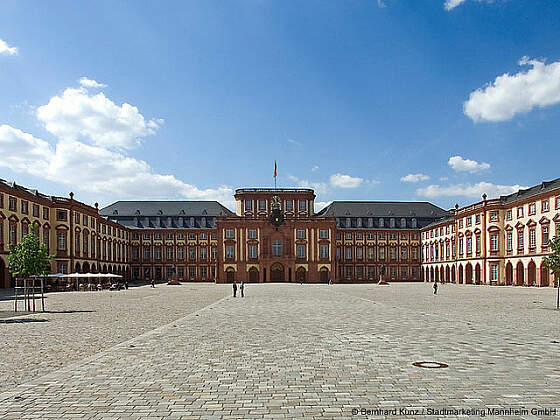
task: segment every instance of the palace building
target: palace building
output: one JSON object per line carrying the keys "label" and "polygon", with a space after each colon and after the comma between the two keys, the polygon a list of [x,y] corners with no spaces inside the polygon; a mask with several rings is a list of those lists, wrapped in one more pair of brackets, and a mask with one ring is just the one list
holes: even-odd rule
{"label": "palace building", "polygon": [[107,272],[119,274],[132,281],[155,281],[268,282],[377,282],[382,276],[389,281],[446,281],[462,283],[511,284],[544,286],[552,284],[541,260],[549,251],[546,245],[549,238],[560,231],[560,179],[506,196],[447,211],[427,202],[334,201],[318,213],[314,212],[315,193],[312,189],[243,188],[235,191],[235,212],[214,201],[118,201],[102,209],[79,202],[71,192],[69,198],[50,196],[0,179],[0,287],[10,287],[13,283],[7,268],[8,244],[16,244],[34,225],[41,240],[55,257],[51,264],[51,272]]}

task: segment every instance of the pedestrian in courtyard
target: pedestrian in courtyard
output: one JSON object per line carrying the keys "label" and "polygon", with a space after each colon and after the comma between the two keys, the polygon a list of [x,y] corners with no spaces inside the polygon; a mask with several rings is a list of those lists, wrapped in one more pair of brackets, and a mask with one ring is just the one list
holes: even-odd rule
{"label": "pedestrian in courtyard", "polygon": [[151,287],[154,288],[155,288],[155,281],[153,278],[151,281]]}
{"label": "pedestrian in courtyard", "polygon": [[240,284],[239,289],[240,289],[240,293],[242,298],[244,297],[244,285],[243,280]]}
{"label": "pedestrian in courtyard", "polygon": [[234,281],[232,286],[233,288],[233,297],[236,297],[237,289],[237,285],[235,281]]}
{"label": "pedestrian in courtyard", "polygon": [[434,290],[433,294],[436,295],[437,295],[438,287],[438,283],[436,280],[433,285],[433,290]]}

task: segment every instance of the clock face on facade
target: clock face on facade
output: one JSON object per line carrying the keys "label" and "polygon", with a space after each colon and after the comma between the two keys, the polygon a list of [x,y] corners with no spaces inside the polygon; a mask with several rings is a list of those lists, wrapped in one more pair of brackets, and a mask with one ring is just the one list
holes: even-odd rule
{"label": "clock face on facade", "polygon": [[273,209],[270,215],[270,223],[277,227],[279,227],[284,221],[284,216],[281,211],[282,210],[277,209]]}

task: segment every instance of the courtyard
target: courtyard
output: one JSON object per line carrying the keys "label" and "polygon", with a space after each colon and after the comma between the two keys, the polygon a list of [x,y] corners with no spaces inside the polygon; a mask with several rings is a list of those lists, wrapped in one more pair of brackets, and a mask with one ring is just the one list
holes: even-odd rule
{"label": "courtyard", "polygon": [[[493,417],[522,418],[556,417],[560,395],[560,313],[554,310],[556,291],[549,288],[501,287],[445,284],[434,297],[430,283],[395,283],[388,286],[367,285],[247,284],[245,298],[231,298],[231,285],[198,284],[145,286],[122,291],[50,293],[46,298],[47,312],[14,317],[8,292],[0,298],[0,419],[40,418],[45,419],[86,418],[100,419],[313,418],[452,418],[479,417],[490,410],[513,410]],[[416,362],[442,362],[447,368],[423,368],[412,365]]]}

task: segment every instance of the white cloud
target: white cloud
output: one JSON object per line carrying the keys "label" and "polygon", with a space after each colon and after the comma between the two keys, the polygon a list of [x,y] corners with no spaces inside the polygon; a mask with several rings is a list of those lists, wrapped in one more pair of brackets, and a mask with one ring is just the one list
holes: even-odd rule
{"label": "white cloud", "polygon": [[383,0],[377,0],[378,7],[381,8],[386,8],[387,6]]}
{"label": "white cloud", "polygon": [[468,159],[464,159],[463,157],[459,156],[453,156],[449,158],[448,165],[456,171],[463,172],[468,172],[473,173],[482,171],[490,168],[490,164],[483,162],[479,163],[476,161]]}
{"label": "white cloud", "polygon": [[444,4],[444,8],[447,10],[450,10],[460,5],[466,1],[467,0],[446,0]]}
{"label": "white cloud", "polygon": [[429,176],[421,173],[417,173],[419,174],[409,174],[406,176],[400,178],[401,181],[404,182],[417,183],[423,181],[429,180],[430,178]]}
{"label": "white cloud", "polygon": [[129,149],[137,145],[142,137],[154,134],[161,124],[162,120],[146,120],[143,115],[139,113],[138,108],[127,103],[118,106],[101,92],[91,96],[85,88],[67,88],[61,95],[52,97],[47,104],[39,107],[36,114],[38,118],[49,132],[62,139],[67,140],[90,139],[95,145],[110,148],[116,148]]}
{"label": "white cloud", "polygon": [[311,171],[314,172],[318,170],[319,170],[320,167],[317,165],[316,165],[312,167]]}
{"label": "white cloud", "polygon": [[297,177],[289,174],[288,179],[294,183],[297,187],[302,188],[309,188],[313,189],[317,193],[321,193],[323,194],[327,192],[328,186],[326,183],[318,182],[313,182],[306,180],[300,179]]}
{"label": "white cloud", "polygon": [[349,176],[351,175],[337,173],[330,177],[330,182],[331,186],[341,188],[356,188],[360,186],[364,182],[364,178],[355,177]]}
{"label": "white cloud", "polygon": [[289,138],[287,141],[291,144],[298,146],[302,146],[302,143],[292,138]]}
{"label": "white cloud", "polygon": [[494,82],[476,90],[469,95],[469,99],[463,104],[464,113],[474,121],[487,121],[496,122],[509,120],[519,113],[526,113],[537,107],[544,107],[560,103],[560,60],[546,65],[544,61],[532,60],[524,57],[519,61],[519,65],[528,65],[532,67],[528,70],[511,75],[506,73],[496,78]]}
{"label": "white cloud", "polygon": [[100,83],[95,80],[89,79],[87,77],[83,77],[79,79],[79,81],[80,85],[86,88],[103,88],[107,87],[107,85],[102,83]]}
{"label": "white cloud", "polygon": [[439,180],[443,182],[444,181],[448,181],[449,179],[448,177],[444,176],[442,177],[440,177]]}
{"label": "white cloud", "polygon": [[17,47],[10,47],[7,42],[6,42],[1,39],[0,40],[0,56],[1,54],[8,55],[17,55],[18,51]]}
{"label": "white cloud", "polygon": [[331,201],[326,202],[322,201],[315,201],[314,204],[314,210],[316,213],[320,211],[327,206],[333,202]]}
{"label": "white cloud", "polygon": [[233,190],[225,185],[215,189],[202,189],[182,181],[173,176],[154,172],[148,163],[102,147],[89,145],[78,141],[68,140],[59,141],[54,149],[45,141],[8,125],[1,125],[0,130],[0,142],[3,152],[3,157],[0,161],[0,165],[17,172],[23,172],[68,185],[77,186],[84,191],[94,193],[101,198],[120,199],[163,199],[178,198],[200,200],[218,200],[225,204],[232,204]]}
{"label": "white cloud", "polygon": [[423,188],[418,188],[416,191],[417,195],[432,198],[444,196],[463,196],[471,198],[481,198],[482,194],[486,193],[489,198],[495,198],[504,195],[510,194],[526,187],[518,185],[498,185],[487,182],[479,182],[474,184],[457,184],[445,186],[433,185]]}

